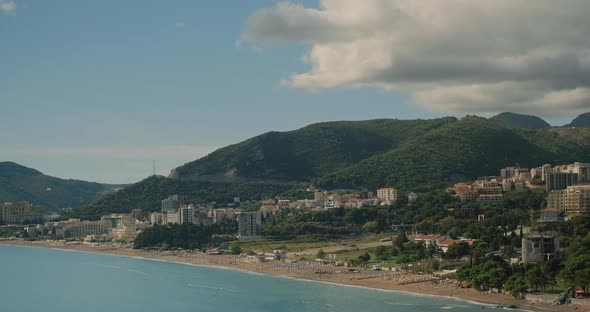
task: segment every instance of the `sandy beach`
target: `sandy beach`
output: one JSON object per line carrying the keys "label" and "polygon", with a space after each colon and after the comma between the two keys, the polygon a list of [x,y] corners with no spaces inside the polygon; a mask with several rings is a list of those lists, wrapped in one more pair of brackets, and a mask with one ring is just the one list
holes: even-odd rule
{"label": "sandy beach", "polygon": [[346,268],[326,265],[278,262],[249,262],[247,258],[233,255],[209,255],[202,253],[186,251],[172,251],[140,250],[111,246],[80,244],[66,244],[62,242],[48,241],[0,241],[0,244],[60,249],[67,250],[99,253],[194,265],[211,266],[306,280],[393,291],[398,291],[431,296],[438,296],[493,305],[509,306],[513,305],[522,309],[540,311],[589,311],[588,308],[575,305],[553,306],[541,304],[534,305],[528,304],[523,300],[517,300],[508,295],[483,292],[470,288],[461,288],[459,282],[449,279],[441,279],[429,274],[418,274],[406,272],[359,270],[350,273]]}

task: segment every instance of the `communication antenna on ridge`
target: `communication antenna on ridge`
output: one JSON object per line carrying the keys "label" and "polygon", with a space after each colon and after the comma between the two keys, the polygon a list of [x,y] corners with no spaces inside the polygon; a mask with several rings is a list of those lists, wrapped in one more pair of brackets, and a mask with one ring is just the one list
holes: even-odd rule
{"label": "communication antenna on ridge", "polygon": [[156,174],[155,165],[156,167],[156,162],[157,161],[153,160],[153,176],[157,175]]}

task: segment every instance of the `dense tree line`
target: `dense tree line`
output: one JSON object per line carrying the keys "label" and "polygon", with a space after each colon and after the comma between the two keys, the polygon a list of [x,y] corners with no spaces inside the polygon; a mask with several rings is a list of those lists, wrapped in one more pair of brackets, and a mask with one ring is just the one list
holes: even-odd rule
{"label": "dense tree line", "polygon": [[212,243],[214,234],[225,234],[232,235],[237,232],[237,223],[234,221],[229,221],[207,226],[188,224],[158,225],[144,230],[138,235],[134,242],[134,249],[151,248],[156,248],[169,249],[173,248],[194,249],[200,249]]}

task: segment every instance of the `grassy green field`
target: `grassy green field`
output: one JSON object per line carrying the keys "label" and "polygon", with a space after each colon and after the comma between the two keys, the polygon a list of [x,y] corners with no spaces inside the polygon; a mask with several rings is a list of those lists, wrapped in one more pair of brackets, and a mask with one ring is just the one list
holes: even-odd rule
{"label": "grassy green field", "polygon": [[323,237],[311,236],[302,236],[288,240],[279,240],[267,239],[248,241],[235,241],[230,244],[241,247],[244,251],[271,251],[277,249],[282,249],[293,253],[323,249],[328,253],[335,252],[341,249],[350,249],[363,248],[368,247],[365,245],[374,245],[379,243],[381,239],[389,236],[384,234],[378,235],[370,235],[343,237],[326,241]]}

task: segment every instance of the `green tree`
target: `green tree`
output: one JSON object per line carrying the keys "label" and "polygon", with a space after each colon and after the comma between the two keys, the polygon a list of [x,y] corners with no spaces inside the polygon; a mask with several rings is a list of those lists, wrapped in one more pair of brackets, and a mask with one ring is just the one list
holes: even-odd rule
{"label": "green tree", "polygon": [[379,246],[375,248],[375,255],[378,260],[380,260],[385,261],[389,259],[390,255],[389,250],[384,246]]}
{"label": "green tree", "polygon": [[567,285],[571,287],[580,287],[587,293],[588,293],[590,282],[590,255],[586,254],[572,257],[567,261],[564,268],[561,272],[560,275]]}
{"label": "green tree", "polygon": [[508,278],[504,285],[504,290],[510,292],[511,295],[515,298],[521,298],[528,288],[528,285],[522,273],[517,274],[513,275],[512,276]]}
{"label": "green tree", "polygon": [[242,250],[242,248],[240,246],[236,245],[232,245],[230,248],[230,252],[235,255],[237,255],[241,254]]}
{"label": "green tree", "polygon": [[363,226],[363,229],[364,231],[369,233],[373,233],[377,232],[378,228],[378,222],[376,221],[368,221],[370,222],[366,222]]}
{"label": "green tree", "polygon": [[561,263],[559,260],[555,259],[550,259],[552,260],[545,261],[542,265],[541,267],[542,273],[546,279],[546,286],[555,285],[557,284],[557,277],[560,271],[561,267]]}
{"label": "green tree", "polygon": [[480,242],[476,242],[470,254],[470,262],[472,265],[476,265],[480,264],[480,259],[484,257],[487,252],[489,252],[488,245],[487,243],[483,241],[478,241]]}
{"label": "green tree", "polygon": [[361,255],[357,258],[360,262],[364,263],[368,263],[366,262],[370,261],[371,257],[369,253],[365,253]]}
{"label": "green tree", "polygon": [[393,245],[397,247],[400,250],[404,250],[404,244],[408,242],[409,242],[409,240],[406,235],[405,232],[401,231],[396,235],[396,238],[393,243]]}
{"label": "green tree", "polygon": [[316,257],[316,258],[320,259],[324,259],[326,255],[326,254],[323,249],[321,249],[317,252]]}
{"label": "green tree", "polygon": [[547,285],[548,283],[547,279],[543,273],[542,269],[540,265],[530,265],[526,271],[525,279],[526,279],[527,284],[531,286],[535,291],[541,290],[543,291]]}
{"label": "green tree", "polygon": [[438,259],[432,258],[431,258],[428,263],[428,267],[434,271],[438,271],[440,268],[440,261]]}
{"label": "green tree", "polygon": [[469,244],[466,242],[460,242],[456,244],[454,244],[449,246],[446,254],[447,258],[457,259],[467,255],[469,254],[470,248]]}

